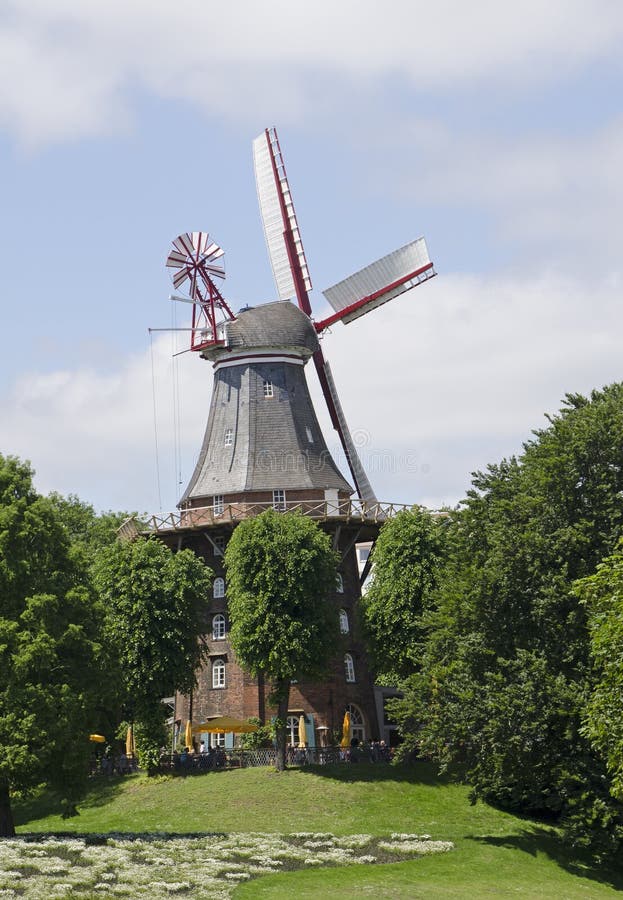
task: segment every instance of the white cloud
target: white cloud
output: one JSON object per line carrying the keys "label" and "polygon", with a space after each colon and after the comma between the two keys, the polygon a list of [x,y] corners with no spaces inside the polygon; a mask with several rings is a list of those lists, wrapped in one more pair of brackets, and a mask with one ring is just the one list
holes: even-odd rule
{"label": "white cloud", "polygon": [[315,78],[327,79],[333,95],[353,89],[374,91],[386,77],[402,80],[412,88],[427,90],[463,89],[473,83],[524,88],[555,82],[599,59],[618,60],[623,28],[623,9],[613,0],[527,0],[522,4],[439,0],[435,3],[399,0],[383,5],[374,0],[290,4],[282,0],[244,0],[226,5],[202,0],[179,0],[174,5],[163,0],[55,0],[31,0],[26,4],[11,0],[0,22],[0,78],[13,89],[4,92],[0,112],[6,128],[26,144],[116,130],[127,123],[130,92],[137,89],[159,96],[190,101],[209,112],[253,122],[272,111],[283,121],[318,118],[326,101],[315,93]]}
{"label": "white cloud", "polygon": [[[501,278],[440,277],[345,327],[338,324],[324,342],[346,414],[379,499],[399,502],[454,503],[465,493],[471,471],[519,450],[533,429],[546,424],[542,414],[557,410],[565,392],[588,392],[620,378],[620,298],[614,284],[595,282],[585,285],[554,276],[523,284]],[[155,461],[151,363],[149,353],[132,356],[114,374],[103,374],[88,369],[22,376],[0,400],[1,450],[30,458],[37,472],[39,489],[75,493],[103,508],[132,508],[157,512],[159,505]],[[174,428],[174,371],[168,337],[153,342],[162,503],[164,509],[172,509],[190,476],[206,424],[211,392],[211,366],[189,354],[177,358],[179,436]],[[327,422],[323,401],[309,365],[307,375],[328,442],[333,450],[338,441]],[[183,484],[177,485],[176,442],[179,438]]]}

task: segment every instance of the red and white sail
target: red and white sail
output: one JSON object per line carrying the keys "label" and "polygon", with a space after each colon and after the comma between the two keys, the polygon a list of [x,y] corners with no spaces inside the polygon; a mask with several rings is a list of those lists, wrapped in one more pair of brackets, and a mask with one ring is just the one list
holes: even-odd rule
{"label": "red and white sail", "polygon": [[[300,295],[312,289],[312,285],[288,181],[276,131],[270,127],[253,141],[254,166],[258,198],[268,252],[279,297],[283,300],[297,299],[301,305]],[[311,309],[305,309],[306,314],[310,314]]]}
{"label": "red and white sail", "polygon": [[334,315],[316,323],[316,329],[320,331],[337,321],[349,322],[361,316],[432,277],[436,274],[428,253],[425,239],[422,237],[398,249],[376,261],[324,291],[323,294],[335,311]]}

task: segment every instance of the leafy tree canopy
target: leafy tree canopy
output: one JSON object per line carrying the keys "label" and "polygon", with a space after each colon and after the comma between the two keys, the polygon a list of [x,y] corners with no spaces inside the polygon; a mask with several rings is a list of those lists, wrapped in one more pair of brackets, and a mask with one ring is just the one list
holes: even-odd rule
{"label": "leafy tree canopy", "polygon": [[228,606],[231,619],[231,642],[240,664],[251,674],[264,676],[273,683],[275,701],[278,705],[277,736],[280,768],[285,765],[285,721],[291,680],[323,675],[336,644],[337,611],[330,597],[335,588],[338,557],[332,549],[329,536],[311,519],[299,514],[268,510],[259,516],[245,520],[237,526],[227,546],[225,557],[228,580]]}
{"label": "leafy tree canopy", "polygon": [[206,601],[210,594],[212,573],[191,550],[172,552],[159,540],[141,538],[131,542],[118,542],[99,551],[95,563],[95,584],[105,608],[106,635],[116,650],[121,680],[125,693],[126,703],[142,726],[141,733],[147,736],[142,748],[144,762],[151,766],[160,746],[163,715],[162,698],[178,690],[187,694],[195,684],[195,672],[200,662],[202,651],[200,636],[205,628]]}
{"label": "leafy tree canopy", "polygon": [[0,458],[0,836],[13,834],[10,793],[27,790],[43,782],[61,791],[67,813],[71,814],[85,784],[90,750],[88,739],[94,709],[104,682],[105,658],[99,635],[100,614],[86,574],[71,555],[70,541],[52,502],[34,491],[31,466],[11,457]]}
{"label": "leafy tree canopy", "polygon": [[623,811],[610,796],[604,761],[582,733],[583,709],[593,678],[585,607],[572,589],[575,579],[592,575],[601,559],[614,550],[623,526],[623,385],[616,384],[592,393],[590,398],[568,394],[563,409],[525,445],[523,454],[476,474],[462,510],[453,516],[448,532],[448,550],[434,606],[424,616],[427,637],[423,651],[421,672],[411,677],[406,696],[397,713],[407,738],[406,747],[425,749],[445,762],[461,762],[478,796],[518,809],[559,813],[575,841],[590,843],[596,853],[615,855],[623,845]]}
{"label": "leafy tree canopy", "polygon": [[576,588],[578,596],[588,604],[591,655],[595,671],[595,682],[585,713],[585,732],[605,759],[612,778],[612,792],[619,800],[623,800],[623,541],[618,549],[599,566],[596,573],[578,582]]}
{"label": "leafy tree canopy", "polygon": [[362,600],[363,616],[371,653],[377,673],[396,683],[413,672],[420,665],[423,638],[422,613],[430,604],[432,594],[437,585],[445,538],[445,521],[434,517],[426,510],[414,508],[399,513],[384,524],[373,551],[373,576],[371,585]]}

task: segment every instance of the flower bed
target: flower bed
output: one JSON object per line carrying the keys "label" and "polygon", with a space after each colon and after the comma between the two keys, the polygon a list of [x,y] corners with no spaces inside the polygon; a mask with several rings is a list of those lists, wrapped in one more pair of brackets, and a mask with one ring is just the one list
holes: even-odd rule
{"label": "flower bed", "polygon": [[176,897],[229,898],[237,883],[265,874],[316,866],[337,866],[388,862],[451,850],[452,843],[432,840],[429,835],[393,834],[387,838],[363,834],[339,837],[326,833],[299,832],[287,835],[248,833],[187,835],[147,834],[119,834],[74,836],[24,836],[0,842],[0,900],[7,898],[60,898],[84,896],[158,898]]}

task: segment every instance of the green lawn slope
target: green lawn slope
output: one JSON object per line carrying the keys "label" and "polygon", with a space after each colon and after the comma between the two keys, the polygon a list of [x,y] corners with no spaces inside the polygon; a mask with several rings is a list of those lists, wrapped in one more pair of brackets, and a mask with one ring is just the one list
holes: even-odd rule
{"label": "green lawn slope", "polygon": [[393,864],[309,870],[266,876],[238,887],[235,898],[276,897],[318,897],[333,889],[346,897],[368,896],[400,898],[438,897],[463,898],[477,897],[596,898],[613,896],[623,889],[623,877],[568,852],[555,828],[501,812],[484,804],[469,805],[467,788],[436,777],[431,766],[421,763],[408,768],[361,764],[293,769],[281,774],[265,769],[231,770],[181,778],[150,779],[134,776],[124,779],[95,779],[77,819],[63,820],[53,798],[45,794],[15,807],[18,832],[165,832],[181,834],[204,832],[274,832],[320,831],[343,835],[357,833],[388,835],[393,832],[428,833],[435,839],[455,842],[454,852]]}

